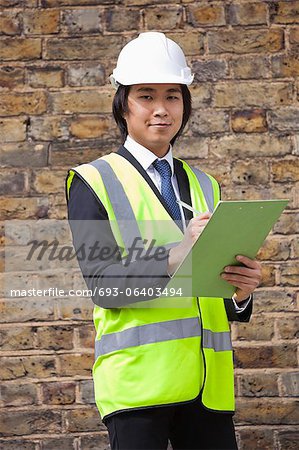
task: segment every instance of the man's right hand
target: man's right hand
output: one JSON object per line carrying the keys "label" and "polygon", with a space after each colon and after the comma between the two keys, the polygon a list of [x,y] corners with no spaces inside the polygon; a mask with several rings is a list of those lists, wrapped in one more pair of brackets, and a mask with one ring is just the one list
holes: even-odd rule
{"label": "man's right hand", "polygon": [[185,231],[184,236],[180,244],[172,248],[169,253],[168,264],[168,274],[172,275],[185,257],[187,255],[207,224],[212,214],[209,212],[204,212],[191,219]]}

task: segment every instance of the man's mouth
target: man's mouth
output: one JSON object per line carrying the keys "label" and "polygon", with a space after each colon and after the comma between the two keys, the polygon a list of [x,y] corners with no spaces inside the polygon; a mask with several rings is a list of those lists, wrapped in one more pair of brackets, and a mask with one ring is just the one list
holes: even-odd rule
{"label": "man's mouth", "polygon": [[164,123],[160,122],[162,123],[154,123],[149,125],[151,126],[165,128],[169,127],[170,126],[172,125],[169,123]]}

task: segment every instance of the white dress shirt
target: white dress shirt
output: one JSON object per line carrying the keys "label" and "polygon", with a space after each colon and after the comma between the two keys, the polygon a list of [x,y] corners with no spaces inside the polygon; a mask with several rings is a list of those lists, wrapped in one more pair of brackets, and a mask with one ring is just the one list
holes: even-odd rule
{"label": "white dress shirt", "polygon": [[[130,152],[143,168],[147,173],[158,189],[161,194],[161,177],[158,171],[154,168],[153,163],[156,159],[162,160],[165,159],[169,164],[171,168],[172,174],[171,180],[174,190],[177,199],[180,200],[177,178],[174,172],[174,166],[172,152],[172,146],[170,143],[169,150],[163,158],[158,158],[155,154],[145,147],[135,141],[132,137],[128,135],[124,144],[124,147]],[[239,307],[234,299],[232,298],[237,313],[244,311],[248,305],[251,299],[251,295],[246,303],[246,304]],[[184,213],[180,204],[179,204],[182,220],[183,226],[184,232],[186,228]]]}
{"label": "white dress shirt", "polygon": [[[171,143],[167,154],[163,158],[159,158],[152,152],[140,144],[136,142],[133,138],[128,135],[124,144],[124,146],[134,157],[140,164],[147,173],[161,194],[161,177],[158,171],[154,168],[153,163],[156,159],[161,160],[166,160],[169,164],[171,169],[172,175],[171,180],[177,200],[180,200],[178,184],[176,176],[174,172],[174,165],[172,153],[172,148]],[[184,232],[186,228],[185,219],[181,204],[177,204],[179,205]]]}

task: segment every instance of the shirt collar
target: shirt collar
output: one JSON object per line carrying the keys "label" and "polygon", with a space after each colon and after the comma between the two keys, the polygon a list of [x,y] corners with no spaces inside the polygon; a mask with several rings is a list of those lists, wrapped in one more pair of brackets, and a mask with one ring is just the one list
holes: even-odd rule
{"label": "shirt collar", "polygon": [[[130,136],[128,135],[124,144],[124,146],[135,158],[141,165],[145,169],[143,170],[148,170],[152,164],[157,158],[155,154],[148,149],[137,142]],[[163,160],[163,159],[167,160],[171,168],[172,174],[174,173],[174,166],[172,152],[172,146],[170,143],[169,149],[166,155],[162,158],[158,158],[159,160]]]}

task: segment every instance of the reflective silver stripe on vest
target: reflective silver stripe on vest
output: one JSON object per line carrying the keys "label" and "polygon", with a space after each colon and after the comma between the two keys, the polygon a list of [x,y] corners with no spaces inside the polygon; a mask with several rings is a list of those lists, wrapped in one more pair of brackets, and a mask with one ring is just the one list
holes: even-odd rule
{"label": "reflective silver stripe on vest", "polygon": [[196,176],[199,183],[204,194],[205,200],[206,200],[209,211],[212,212],[214,211],[214,195],[213,186],[211,181],[207,174],[206,174],[202,171],[194,167],[189,166],[190,168]]}
{"label": "reflective silver stripe on vest", "polygon": [[[116,351],[132,347],[166,341],[201,336],[201,328],[198,318],[188,318],[155,323],[135,327],[122,331],[103,335],[101,339],[95,341],[95,359],[103,355]],[[203,329],[203,348],[214,349],[215,352],[221,351],[232,350],[232,346],[230,336],[230,332],[212,332],[211,330]]]}
{"label": "reflective silver stripe on vest", "polygon": [[[143,241],[141,237],[140,232],[133,210],[122,185],[109,163],[104,160],[96,160],[90,163],[90,164],[98,170],[102,178],[110,200],[121,234],[126,249],[128,252],[136,238],[138,241],[138,245],[142,245],[144,249]],[[128,226],[128,221],[130,221],[130,226]]]}
{"label": "reflective silver stripe on vest", "polygon": [[231,341],[230,332],[212,332],[212,331],[208,329],[204,329],[203,332],[203,348],[214,349],[215,352],[219,351],[232,350],[232,345]]}
{"label": "reflective silver stripe on vest", "polygon": [[133,347],[165,341],[200,336],[201,332],[200,324],[198,318],[188,318],[184,319],[181,319],[155,323],[135,327],[122,331],[114,333],[103,335],[101,339],[95,341],[95,360],[99,356],[115,351],[124,349],[129,347]]}

